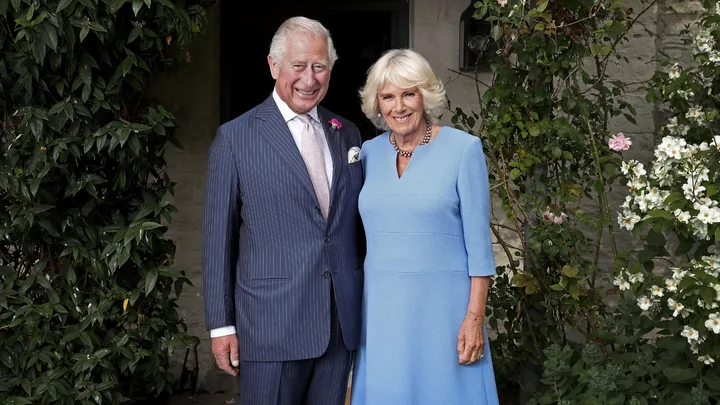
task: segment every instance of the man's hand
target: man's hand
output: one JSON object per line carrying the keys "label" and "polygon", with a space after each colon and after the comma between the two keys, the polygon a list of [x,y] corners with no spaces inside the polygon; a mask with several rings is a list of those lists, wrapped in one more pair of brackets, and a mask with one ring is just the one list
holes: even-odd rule
{"label": "man's hand", "polygon": [[218,367],[227,373],[233,376],[237,376],[239,365],[239,347],[237,335],[235,334],[213,338],[211,340],[211,347]]}

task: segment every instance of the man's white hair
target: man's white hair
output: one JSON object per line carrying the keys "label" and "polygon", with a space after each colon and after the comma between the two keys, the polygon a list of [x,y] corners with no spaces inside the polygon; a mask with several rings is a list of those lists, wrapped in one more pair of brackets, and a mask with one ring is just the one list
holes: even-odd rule
{"label": "man's white hair", "polygon": [[269,53],[275,63],[279,63],[284,59],[288,46],[288,40],[293,35],[304,33],[319,37],[327,38],[330,68],[332,67],[338,58],[333,42],[332,38],[328,30],[318,21],[304,17],[297,16],[285,20],[277,30],[272,39]]}

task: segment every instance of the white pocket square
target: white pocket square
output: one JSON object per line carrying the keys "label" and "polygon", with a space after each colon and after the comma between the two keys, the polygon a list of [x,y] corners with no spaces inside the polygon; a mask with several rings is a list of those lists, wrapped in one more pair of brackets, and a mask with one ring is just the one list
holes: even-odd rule
{"label": "white pocket square", "polygon": [[358,146],[354,146],[349,149],[348,154],[348,163],[350,164],[355,163],[361,160],[361,150]]}

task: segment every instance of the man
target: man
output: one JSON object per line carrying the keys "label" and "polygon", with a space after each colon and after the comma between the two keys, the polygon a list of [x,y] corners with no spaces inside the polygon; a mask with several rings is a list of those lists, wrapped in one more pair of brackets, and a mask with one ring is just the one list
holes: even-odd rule
{"label": "man", "polygon": [[219,368],[238,378],[241,403],[245,405],[339,405],[344,403],[352,355],[358,344],[362,282],[362,254],[359,247],[365,241],[356,204],[364,175],[356,153],[361,144],[360,133],[354,124],[318,106],[327,92],[331,71],[337,57],[330,34],[319,22],[301,17],[294,17],[284,22],[273,37],[268,61],[275,86],[273,93],[261,104],[219,128],[209,151],[203,236],[203,254],[206,325],[211,332],[212,350]]}

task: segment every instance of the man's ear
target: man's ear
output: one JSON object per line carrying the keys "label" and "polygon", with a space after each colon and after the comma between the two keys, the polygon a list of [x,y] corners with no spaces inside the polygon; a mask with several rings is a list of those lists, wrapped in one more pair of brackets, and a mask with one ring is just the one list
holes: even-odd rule
{"label": "man's ear", "polygon": [[279,70],[277,65],[273,59],[271,55],[268,55],[268,62],[273,79],[277,80],[278,76],[278,70]]}

